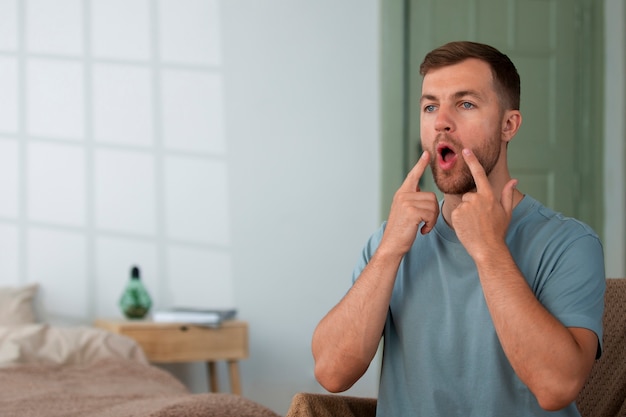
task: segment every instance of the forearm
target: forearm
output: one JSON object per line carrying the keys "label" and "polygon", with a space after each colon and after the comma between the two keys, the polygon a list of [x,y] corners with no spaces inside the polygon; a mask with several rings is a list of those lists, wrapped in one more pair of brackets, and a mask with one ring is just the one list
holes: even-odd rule
{"label": "forearm", "polygon": [[522,274],[517,267],[508,250],[505,246],[496,250],[476,262],[483,291],[498,336],[506,355],[519,378],[524,382],[535,395],[542,407],[549,409],[559,409],[570,403],[582,387],[594,360],[589,358],[589,346],[581,346],[571,329],[565,327],[538,301]]}
{"label": "forearm", "polygon": [[430,154],[425,151],[407,176],[402,185],[395,194],[381,241],[377,249],[348,293],[322,320],[314,332],[312,343],[312,349],[315,362],[315,374],[318,381],[330,392],[339,392],[348,389],[365,373],[379,346],[398,269],[403,257],[412,246],[419,232],[426,234],[433,229],[439,214],[439,207],[436,195],[430,192],[420,192],[419,181],[430,161]]}
{"label": "forearm", "polygon": [[401,256],[385,254],[379,248],[347,294],[322,320],[314,331],[312,343],[312,349],[315,362],[315,376],[322,386],[332,392],[341,392],[351,387],[366,371],[378,348],[383,331],[393,287]]}

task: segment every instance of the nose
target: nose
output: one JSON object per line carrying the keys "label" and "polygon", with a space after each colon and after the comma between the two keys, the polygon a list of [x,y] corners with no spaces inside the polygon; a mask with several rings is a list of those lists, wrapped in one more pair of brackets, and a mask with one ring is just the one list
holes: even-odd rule
{"label": "nose", "polygon": [[448,132],[453,131],[455,126],[452,111],[441,105],[437,111],[434,128],[438,132]]}

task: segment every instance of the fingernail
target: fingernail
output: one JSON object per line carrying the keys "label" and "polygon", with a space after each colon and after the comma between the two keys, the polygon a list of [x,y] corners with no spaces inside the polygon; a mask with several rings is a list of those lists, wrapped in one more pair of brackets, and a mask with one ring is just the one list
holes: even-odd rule
{"label": "fingernail", "polygon": [[462,151],[463,154],[466,155],[470,155],[471,153],[470,149],[464,148]]}

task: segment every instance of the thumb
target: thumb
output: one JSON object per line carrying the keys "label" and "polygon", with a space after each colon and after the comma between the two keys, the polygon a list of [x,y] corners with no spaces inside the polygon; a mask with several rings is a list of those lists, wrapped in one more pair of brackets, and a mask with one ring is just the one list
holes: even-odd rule
{"label": "thumb", "polygon": [[514,191],[518,183],[518,179],[512,179],[503,187],[501,195],[501,204],[509,218],[512,214],[513,208],[513,203]]}

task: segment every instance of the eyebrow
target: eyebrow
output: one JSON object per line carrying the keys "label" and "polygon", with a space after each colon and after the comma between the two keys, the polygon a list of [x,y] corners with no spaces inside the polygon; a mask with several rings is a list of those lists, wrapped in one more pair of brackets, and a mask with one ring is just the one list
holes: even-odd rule
{"label": "eyebrow", "polygon": [[[475,90],[463,90],[457,92],[452,95],[455,100],[465,97],[472,97],[479,100],[484,100],[481,94]],[[430,94],[424,94],[420,99],[420,104],[424,101],[438,101],[437,96]]]}

